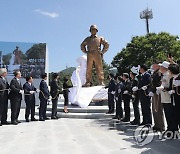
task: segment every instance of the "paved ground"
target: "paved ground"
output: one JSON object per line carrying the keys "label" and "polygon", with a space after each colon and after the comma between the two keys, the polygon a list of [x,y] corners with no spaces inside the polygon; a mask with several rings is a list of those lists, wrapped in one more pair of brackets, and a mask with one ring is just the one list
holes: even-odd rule
{"label": "paved ground", "polygon": [[31,122],[27,123],[23,121],[24,119],[24,111],[22,108],[21,111],[20,120],[22,120],[22,123],[16,126],[11,125],[5,126],[0,127],[0,154],[133,154],[131,153],[154,154],[164,153],[176,154],[180,153],[180,149],[179,147],[180,143],[179,140],[167,140],[161,141],[157,139],[151,143],[143,147],[139,147],[135,142],[133,136],[135,127],[129,126],[110,119],[68,119],[50,120],[43,122]]}

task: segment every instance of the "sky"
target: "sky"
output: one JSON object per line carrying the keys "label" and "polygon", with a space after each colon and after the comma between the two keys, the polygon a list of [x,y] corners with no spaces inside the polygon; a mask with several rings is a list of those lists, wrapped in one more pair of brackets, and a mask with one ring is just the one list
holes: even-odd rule
{"label": "sky", "polygon": [[86,37],[90,35],[89,30],[90,25],[95,24],[97,25],[99,30],[98,35],[102,36],[110,43],[110,48],[104,56],[104,59],[109,65],[116,54],[122,50],[131,39],[133,36],[146,35],[146,30],[145,21],[139,18],[140,12],[146,9],[147,7],[153,11],[153,18],[150,22],[150,32],[158,33],[163,31],[168,32],[173,35],[180,35],[180,22],[179,18],[180,12],[179,8],[180,4],[180,0],[105,0],[0,0],[0,41],[27,42],[47,43],[49,55],[49,72],[57,72],[66,68],[67,67],[72,67],[77,66],[76,59],[83,54],[80,48],[80,44]]}
{"label": "sky", "polygon": [[16,46],[18,46],[20,50],[24,53],[31,48],[34,44],[35,43],[25,42],[5,42],[1,41],[3,42],[0,41],[0,51],[2,51],[2,54],[5,55],[10,53],[14,53],[13,52],[16,48]]}

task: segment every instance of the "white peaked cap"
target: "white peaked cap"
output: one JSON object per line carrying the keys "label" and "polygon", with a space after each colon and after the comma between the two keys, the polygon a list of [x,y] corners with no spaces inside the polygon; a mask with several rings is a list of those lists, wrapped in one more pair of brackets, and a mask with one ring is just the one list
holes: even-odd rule
{"label": "white peaked cap", "polygon": [[161,64],[161,63],[157,65],[164,67],[164,68],[168,68],[170,64],[169,62],[165,61]]}
{"label": "white peaked cap", "polygon": [[138,75],[139,73],[139,67],[132,66],[134,67],[131,68],[131,72]]}

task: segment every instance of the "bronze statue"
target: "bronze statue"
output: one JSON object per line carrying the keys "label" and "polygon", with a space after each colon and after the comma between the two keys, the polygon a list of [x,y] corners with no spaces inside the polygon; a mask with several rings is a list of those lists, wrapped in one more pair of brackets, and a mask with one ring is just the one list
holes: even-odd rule
{"label": "bronze statue", "polygon": [[[104,85],[104,79],[103,66],[102,62],[103,54],[108,50],[109,46],[108,42],[102,37],[101,36],[97,36],[98,29],[96,25],[92,25],[91,24],[90,29],[91,36],[87,37],[81,44],[81,50],[85,53],[87,54],[87,64],[86,79],[86,83],[82,86],[89,87],[92,79],[92,70],[94,64],[96,70],[99,81],[99,85]],[[101,51],[101,47],[103,44],[103,48]]]}
{"label": "bronze statue", "polygon": [[22,52],[17,45],[16,48],[13,52],[13,53],[15,56],[14,61],[14,65],[18,65],[21,64],[21,56]]}

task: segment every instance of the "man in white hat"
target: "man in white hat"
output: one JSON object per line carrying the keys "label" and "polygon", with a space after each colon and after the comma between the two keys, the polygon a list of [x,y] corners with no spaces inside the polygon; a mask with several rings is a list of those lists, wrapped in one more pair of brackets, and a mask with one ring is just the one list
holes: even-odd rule
{"label": "man in white hat", "polygon": [[169,62],[165,61],[161,64],[159,64],[160,66],[160,72],[161,72],[163,76],[161,80],[161,85],[158,87],[156,87],[156,93],[161,95],[161,102],[163,106],[166,120],[167,122],[167,130],[169,131],[173,131],[174,128],[171,126],[173,126],[172,124],[173,118],[172,120],[173,114],[173,104],[172,106],[170,95],[167,90],[165,89],[169,87],[170,80],[169,71],[168,73],[168,68],[170,64]]}
{"label": "man in white hat", "polygon": [[154,121],[154,125],[153,130],[158,131],[163,131],[165,130],[164,119],[163,109],[161,101],[161,96],[158,94],[156,94],[156,87],[159,87],[161,85],[161,81],[162,75],[159,69],[160,69],[160,65],[159,67],[157,60],[156,62],[155,60],[152,66],[153,71],[154,71],[151,77],[151,81],[150,88],[149,96],[152,97],[152,110]]}

